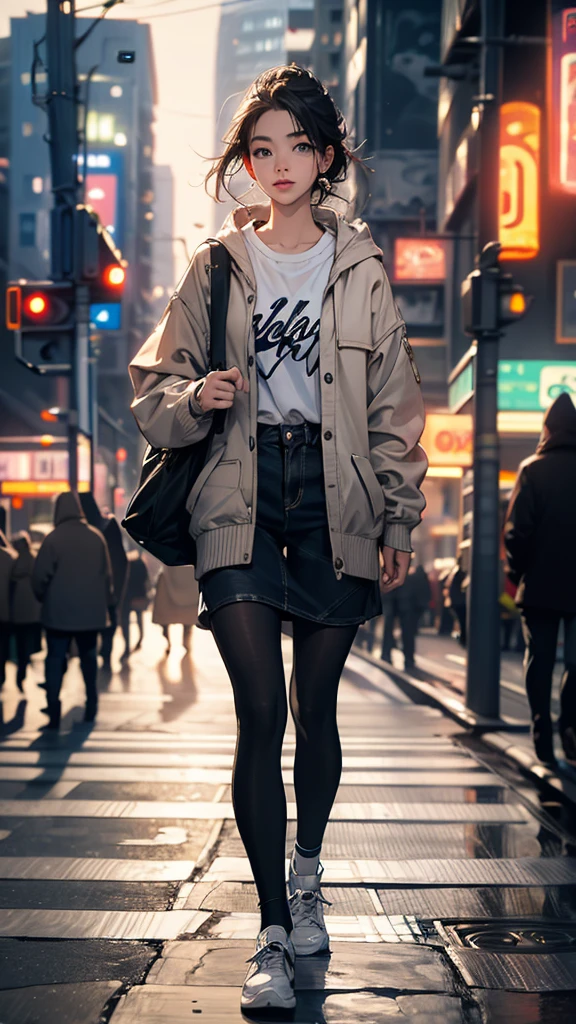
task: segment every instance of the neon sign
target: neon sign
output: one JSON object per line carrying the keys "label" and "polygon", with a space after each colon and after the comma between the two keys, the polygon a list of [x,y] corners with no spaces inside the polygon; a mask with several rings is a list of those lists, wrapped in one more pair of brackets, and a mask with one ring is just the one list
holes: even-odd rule
{"label": "neon sign", "polygon": [[521,102],[515,102],[502,105],[500,112],[499,240],[502,246],[500,258],[504,260],[527,260],[535,257],[539,251],[539,181],[540,159],[540,110],[532,104]]}
{"label": "neon sign", "polygon": [[572,7],[563,10],[553,15],[552,21],[551,72],[550,77],[552,92],[550,105],[551,153],[551,177],[553,186],[572,193],[576,192],[576,8]]}

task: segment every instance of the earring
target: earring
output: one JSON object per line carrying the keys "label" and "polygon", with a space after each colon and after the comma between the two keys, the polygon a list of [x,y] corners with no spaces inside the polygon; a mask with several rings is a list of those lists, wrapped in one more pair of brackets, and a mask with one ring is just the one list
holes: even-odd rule
{"label": "earring", "polygon": [[318,177],[318,184],[327,192],[331,192],[332,184],[328,178],[324,176]]}

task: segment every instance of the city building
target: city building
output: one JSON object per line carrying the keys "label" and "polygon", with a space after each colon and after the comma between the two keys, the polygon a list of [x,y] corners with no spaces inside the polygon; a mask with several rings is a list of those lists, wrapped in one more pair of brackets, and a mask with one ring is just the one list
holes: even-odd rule
{"label": "city building", "polygon": [[[94,484],[101,502],[121,508],[123,495],[112,490],[117,479],[116,450],[119,440],[129,455],[124,470],[127,487],[133,482],[141,440],[128,410],[132,394],[126,366],[155,323],[157,307],[154,296],[153,259],[154,190],[153,169],[153,106],[156,101],[155,71],[149,26],[135,21],[102,19],[76,50],[80,95],[80,115],[84,138],[78,157],[79,176],[84,180],[79,199],[94,208],[129,265],[119,325],[96,309],[91,331],[92,356],[97,360],[96,391],[92,429],[95,440]],[[47,116],[41,101],[47,87],[44,14],[12,18],[10,39],[0,41],[0,90],[8,93],[8,109],[9,136],[7,157],[0,155],[8,164],[9,214],[0,245],[7,247],[8,279],[48,279],[50,275],[50,211],[52,204]],[[67,379],[34,377],[14,361],[12,336],[4,334],[1,360],[3,388],[22,399],[21,416],[32,416],[37,425],[19,433],[40,436],[40,413],[45,406],[66,407]],[[47,511],[48,481],[32,502],[29,492],[24,496],[28,512],[42,516]],[[76,33],[79,39],[93,22],[90,18],[77,18]],[[61,459],[58,478],[52,481],[56,490],[67,476]],[[3,423],[4,450],[15,430]],[[4,126],[0,112],[0,146],[6,148]],[[55,438],[62,430],[61,422],[50,428]],[[2,225],[2,184],[0,180],[0,229]]]}
{"label": "city building", "polygon": [[311,59],[314,72],[330,92],[337,106],[342,109],[343,86],[342,77],[342,57],[344,46],[343,18],[344,10],[344,0],[316,0],[314,11],[314,39],[312,48]]}
{"label": "city building", "polygon": [[492,202],[502,248],[500,264],[523,287],[530,301],[529,313],[518,323],[507,327],[500,341],[498,377],[499,436],[502,506],[504,512],[519,462],[535,450],[546,406],[563,390],[576,396],[576,240],[574,234],[576,187],[572,69],[576,63],[576,20],[574,8],[559,2],[528,4],[519,0],[500,0],[501,32],[515,44],[502,47],[499,135],[500,194],[481,198],[479,184],[479,138],[482,133],[478,44],[470,41],[481,35],[479,0],[445,0],[443,7],[438,110],[439,152],[438,201],[438,229],[452,238],[446,285],[446,339],[450,377],[449,406],[462,422],[470,420],[473,386],[473,362],[461,362],[472,341],[462,330],[460,293],[462,282],[475,265],[482,204]]}
{"label": "city building", "polygon": [[[235,110],[246,90],[259,73],[271,67],[294,62],[306,67],[313,66],[314,28],[314,0],[255,0],[247,7],[240,5],[229,10],[224,7],[221,12],[218,37],[216,69],[215,120],[215,153],[222,153],[222,140]],[[241,170],[234,179],[234,195],[242,200],[251,185],[251,179]],[[228,213],[237,203],[231,199],[215,207],[214,230],[218,230]]]}

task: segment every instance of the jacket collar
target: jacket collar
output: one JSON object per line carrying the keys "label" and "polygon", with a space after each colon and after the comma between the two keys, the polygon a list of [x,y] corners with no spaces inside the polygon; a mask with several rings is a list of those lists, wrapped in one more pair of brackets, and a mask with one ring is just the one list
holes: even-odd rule
{"label": "jacket collar", "polygon": [[[364,222],[358,219],[352,222],[348,222],[334,210],[326,206],[312,207],[314,220],[335,236],[336,244],[335,256],[328,283],[329,287],[343,271],[366,259],[375,257],[382,260],[382,253],[373,240],[368,227]],[[251,286],[255,290],[254,274],[242,230],[244,226],[252,221],[268,221],[270,214],[270,203],[263,203],[247,207],[239,206],[230,213],[215,237],[223,243]]]}

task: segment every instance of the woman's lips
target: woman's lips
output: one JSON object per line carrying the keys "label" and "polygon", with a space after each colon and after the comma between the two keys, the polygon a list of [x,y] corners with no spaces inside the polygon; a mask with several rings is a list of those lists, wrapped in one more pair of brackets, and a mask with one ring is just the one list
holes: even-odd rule
{"label": "woman's lips", "polygon": [[286,190],[293,186],[294,183],[290,181],[285,181],[287,182],[281,181],[283,182],[278,182],[274,184],[274,188],[275,187],[281,190]]}

